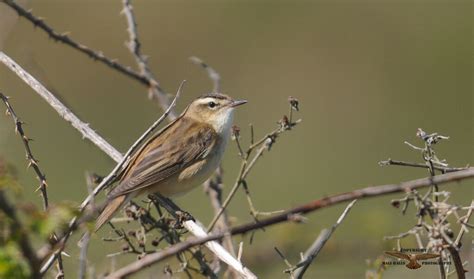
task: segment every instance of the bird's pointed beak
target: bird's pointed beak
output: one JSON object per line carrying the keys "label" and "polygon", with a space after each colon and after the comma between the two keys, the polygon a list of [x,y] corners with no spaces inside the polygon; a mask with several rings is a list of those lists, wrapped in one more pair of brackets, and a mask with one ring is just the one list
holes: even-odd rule
{"label": "bird's pointed beak", "polygon": [[235,100],[229,105],[232,107],[236,107],[247,103],[247,100]]}

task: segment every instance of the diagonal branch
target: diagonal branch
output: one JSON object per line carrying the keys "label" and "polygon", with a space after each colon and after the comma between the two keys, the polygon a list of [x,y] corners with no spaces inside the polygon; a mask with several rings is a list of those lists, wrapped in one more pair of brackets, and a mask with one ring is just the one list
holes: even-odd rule
{"label": "diagonal branch", "polygon": [[399,192],[409,192],[415,189],[431,186],[433,183],[440,184],[459,181],[474,178],[474,167],[469,168],[461,171],[455,172],[403,182],[398,184],[391,184],[368,187],[315,200],[297,207],[288,210],[283,213],[264,219],[260,220],[256,223],[249,223],[236,227],[231,230],[231,234],[241,234],[246,232],[282,222],[294,220],[298,214],[306,214],[319,209],[355,199],[360,199],[365,198],[376,197]]}
{"label": "diagonal branch", "polygon": [[329,229],[325,229],[321,231],[321,232],[313,244],[309,248],[305,253],[302,260],[300,264],[296,265],[301,267],[295,271],[295,275],[294,273],[295,278],[299,279],[303,278],[303,275],[322,249],[327,241],[331,236],[339,225],[340,225],[351,209],[357,200],[353,200],[345,209],[338,219],[336,223]]}
{"label": "diagonal branch", "polygon": [[232,235],[242,234],[279,223],[287,221],[297,221],[302,219],[297,218],[298,214],[307,214],[322,208],[357,199],[361,199],[380,196],[400,192],[408,192],[416,189],[431,186],[434,182],[440,185],[446,183],[459,181],[467,179],[474,178],[474,167],[465,170],[429,177],[404,182],[397,184],[391,184],[368,187],[345,193],[335,195],[321,199],[314,200],[310,202],[288,210],[281,214],[261,220],[256,223],[249,223],[232,228],[229,232],[219,232],[200,238],[192,237],[184,241],[168,247],[158,252],[147,255],[140,260],[126,266],[109,275],[109,278],[121,278],[125,276],[133,274],[148,266],[195,246],[204,244],[210,241],[221,239],[229,234]]}
{"label": "diagonal branch", "polygon": [[221,79],[220,75],[216,70],[199,58],[195,56],[193,56],[189,58],[191,61],[193,63],[200,66],[207,71],[208,76],[210,80],[211,80],[213,84],[213,88],[212,92],[220,92],[221,88]]}
{"label": "diagonal branch", "polygon": [[47,187],[46,176],[41,170],[38,164],[38,160],[33,156],[29,142],[33,139],[27,137],[24,132],[23,127],[24,122],[19,119],[9,101],[9,98],[0,92],[0,98],[4,103],[7,108],[7,114],[11,116],[15,126],[15,132],[21,137],[24,147],[26,154],[26,158],[28,162],[28,167],[32,167],[36,174],[40,184],[36,191],[40,190],[42,195],[43,201],[43,207],[45,211],[49,208],[49,203],[47,191]]}
{"label": "diagonal branch", "polygon": [[0,51],[0,61],[16,74],[37,93],[54,109],[56,110],[61,117],[72,125],[77,130],[82,134],[83,138],[87,138],[114,160],[119,161],[122,157],[121,153],[119,152],[96,132],[89,127],[89,124],[82,121],[53,94],[32,76],[13,60],[3,52]]}

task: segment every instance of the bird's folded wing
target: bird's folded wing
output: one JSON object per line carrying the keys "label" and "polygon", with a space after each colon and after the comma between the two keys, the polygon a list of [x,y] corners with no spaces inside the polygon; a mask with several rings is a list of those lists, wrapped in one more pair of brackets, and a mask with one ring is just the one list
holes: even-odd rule
{"label": "bird's folded wing", "polygon": [[138,158],[135,160],[135,164],[129,169],[128,173],[123,179],[120,184],[116,187],[108,194],[108,198],[112,198],[132,192],[156,184],[177,173],[187,166],[200,160],[205,159],[218,139],[218,137],[214,130],[209,125],[199,125],[191,122],[189,123],[181,123],[177,129],[182,129],[185,131],[180,131],[173,129],[148,143],[146,148],[142,149],[141,154],[137,154]]}

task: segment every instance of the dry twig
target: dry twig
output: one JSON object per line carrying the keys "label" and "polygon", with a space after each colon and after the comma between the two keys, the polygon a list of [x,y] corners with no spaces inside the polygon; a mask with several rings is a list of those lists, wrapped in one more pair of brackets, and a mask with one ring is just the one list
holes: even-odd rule
{"label": "dry twig", "polygon": [[357,200],[353,200],[345,209],[336,222],[329,230],[327,229],[323,229],[315,241],[308,249],[304,254],[302,261],[298,265],[297,263],[298,268],[296,269],[294,274],[295,278],[299,279],[303,278],[303,276],[307,269],[317,256],[324,246],[328,239],[329,239],[336,229],[342,222]]}

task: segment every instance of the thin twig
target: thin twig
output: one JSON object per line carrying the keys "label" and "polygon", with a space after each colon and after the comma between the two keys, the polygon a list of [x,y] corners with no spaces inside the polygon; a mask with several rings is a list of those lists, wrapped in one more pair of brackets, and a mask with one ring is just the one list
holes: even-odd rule
{"label": "thin twig", "polygon": [[213,87],[212,92],[218,93],[221,89],[221,77],[217,71],[215,70],[209,65],[199,58],[195,56],[193,56],[189,58],[193,63],[200,66],[207,71],[209,79],[213,82]]}
{"label": "thin twig", "polygon": [[304,263],[301,267],[296,270],[295,274],[295,278],[299,279],[303,278],[303,276],[307,269],[322,249],[327,241],[331,236],[344,219],[353,206],[357,200],[353,200],[345,209],[338,219],[336,223],[329,229],[323,229],[315,241],[305,253],[301,262]]}
{"label": "thin twig", "polygon": [[[422,163],[417,163],[400,161],[389,159],[384,161],[380,161],[378,164],[381,166],[395,165],[400,166],[404,166],[422,168],[431,168],[427,165]],[[446,172],[453,172],[466,169],[470,166],[468,166],[461,168],[448,167],[438,166],[434,166],[434,169]]]}
{"label": "thin twig", "polygon": [[[161,106],[165,111],[169,106],[170,102],[168,96],[159,85],[159,83],[154,77],[148,65],[146,56],[142,54],[141,49],[141,44],[138,35],[137,25],[133,11],[133,8],[131,4],[131,0],[122,0],[123,8],[122,12],[125,16],[128,28],[127,29],[129,37],[129,41],[127,42],[127,46],[129,50],[134,57],[139,69],[141,77],[142,76],[146,78],[149,89],[149,97],[151,98],[156,97],[158,100]],[[170,121],[176,118],[176,114],[173,109],[169,114]]]}

